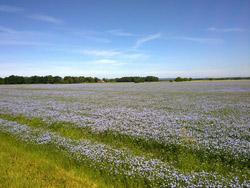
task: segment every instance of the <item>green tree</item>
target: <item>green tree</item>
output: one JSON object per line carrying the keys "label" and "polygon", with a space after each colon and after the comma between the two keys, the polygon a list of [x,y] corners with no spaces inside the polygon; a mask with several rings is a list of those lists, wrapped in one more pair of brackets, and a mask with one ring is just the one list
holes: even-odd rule
{"label": "green tree", "polygon": [[48,75],[44,77],[46,78],[44,79],[48,82],[47,83],[53,84],[54,82],[54,77],[52,75]]}
{"label": "green tree", "polygon": [[4,79],[0,77],[0,84],[4,84]]}
{"label": "green tree", "polygon": [[182,79],[184,78],[178,77],[174,80],[177,82],[180,82],[184,80]]}
{"label": "green tree", "polygon": [[144,79],[142,78],[136,78],[134,81],[134,83],[137,83],[144,82]]}
{"label": "green tree", "polygon": [[79,83],[83,83],[86,82],[85,77],[81,76],[79,78]]}
{"label": "green tree", "polygon": [[90,77],[86,77],[86,81],[90,83],[91,83],[95,82],[94,78]]}
{"label": "green tree", "polygon": [[25,80],[24,77],[20,76],[11,75],[11,76],[4,78],[4,83],[9,84],[24,84]]}
{"label": "green tree", "polygon": [[31,82],[32,84],[36,84],[41,83],[41,77],[34,75],[36,76],[32,76],[31,78]]}
{"label": "green tree", "polygon": [[31,78],[32,77],[24,77],[24,83],[27,84],[31,84],[32,83],[31,80],[32,82]]}
{"label": "green tree", "polygon": [[71,84],[69,83],[74,83],[74,81],[72,77],[70,76],[65,76],[63,80],[65,81],[63,82],[69,84],[67,83]]}
{"label": "green tree", "polygon": [[151,81],[156,82],[154,81],[159,81],[159,78],[154,76],[148,76],[144,78],[146,82]]}
{"label": "green tree", "polygon": [[54,83],[58,83],[56,84],[62,83],[63,80],[62,79],[60,76],[55,76],[54,79]]}
{"label": "green tree", "polygon": [[100,80],[99,78],[95,77],[94,76],[94,81],[97,82]]}

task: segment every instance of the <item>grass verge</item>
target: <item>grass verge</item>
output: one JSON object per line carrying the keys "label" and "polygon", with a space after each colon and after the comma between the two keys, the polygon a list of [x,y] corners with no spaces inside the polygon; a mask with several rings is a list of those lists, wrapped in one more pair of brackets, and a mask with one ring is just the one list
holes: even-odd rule
{"label": "grass verge", "polygon": [[75,166],[64,160],[60,156],[50,152],[19,142],[13,138],[0,132],[0,187],[67,187],[84,187],[88,188],[99,187],[105,187],[104,184],[99,184],[102,186],[97,186],[96,182],[92,179],[77,170]]}

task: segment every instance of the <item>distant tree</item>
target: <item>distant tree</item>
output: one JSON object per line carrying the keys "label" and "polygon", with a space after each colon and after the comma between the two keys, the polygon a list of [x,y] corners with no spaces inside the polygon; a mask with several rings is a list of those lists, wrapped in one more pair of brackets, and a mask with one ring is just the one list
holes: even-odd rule
{"label": "distant tree", "polygon": [[79,83],[79,78],[77,77],[72,77],[73,81],[73,83]]}
{"label": "distant tree", "polygon": [[34,84],[43,83],[41,81],[41,77],[37,76],[31,76],[31,83]]}
{"label": "distant tree", "polygon": [[38,79],[39,80],[38,83],[45,84],[49,83],[48,82],[48,77],[46,76],[38,76],[37,80]]}
{"label": "distant tree", "polygon": [[85,78],[87,82],[91,83],[95,82],[94,78],[90,77],[87,77]]}
{"label": "distant tree", "polygon": [[177,82],[186,81],[191,81],[192,80],[191,76],[188,80],[188,78],[184,78],[178,77],[174,80]]}
{"label": "distant tree", "polygon": [[96,77],[94,77],[94,82],[98,82],[100,79]]}
{"label": "distant tree", "polygon": [[54,77],[52,75],[48,75],[46,76],[45,77],[45,78],[47,82],[47,83],[52,84],[54,83]]}
{"label": "distant tree", "polygon": [[4,79],[0,77],[0,84],[4,84]]}
{"label": "distant tree", "polygon": [[107,81],[112,82],[118,82],[118,78],[113,78],[115,79],[110,79]]}
{"label": "distant tree", "polygon": [[54,79],[54,83],[58,83],[56,84],[62,83],[63,79],[59,76],[55,76]]}
{"label": "distant tree", "polygon": [[136,78],[134,81],[134,83],[137,83],[144,82],[144,79],[142,78]]}
{"label": "distant tree", "polygon": [[120,77],[122,78],[118,78],[117,81],[118,82],[133,82],[134,81],[133,77]]}
{"label": "distant tree", "polygon": [[114,79],[110,79],[110,81],[125,82],[134,82],[139,80],[143,80],[143,82],[146,81],[146,82],[155,81],[159,81],[159,78],[157,77],[152,76],[142,77],[135,76],[133,77],[123,77]]}
{"label": "distant tree", "polygon": [[9,84],[24,84],[25,82],[25,81],[24,77],[20,76],[10,75],[12,76],[6,77],[4,79],[4,83]]}
{"label": "distant tree", "polygon": [[18,76],[18,84],[24,84],[25,82],[25,80],[23,76]]}
{"label": "distant tree", "polygon": [[31,77],[24,77],[24,83],[27,84],[31,84],[31,80],[32,82]]}
{"label": "distant tree", "polygon": [[108,79],[105,78],[101,79],[105,82],[108,82]]}
{"label": "distant tree", "polygon": [[177,82],[180,82],[184,80],[182,79],[184,78],[178,77],[174,80]]}
{"label": "distant tree", "polygon": [[63,83],[69,84],[74,83],[74,81],[72,77],[70,76],[65,76],[63,80],[65,82]]}
{"label": "distant tree", "polygon": [[86,77],[80,76],[79,79],[79,83],[84,83],[86,81],[85,78]]}
{"label": "distant tree", "polygon": [[143,79],[147,82],[149,81],[156,82],[154,81],[159,81],[159,78],[154,76],[148,76]]}
{"label": "distant tree", "polygon": [[[63,78],[59,76],[54,76],[50,75],[44,76],[39,76],[35,75],[30,77],[26,77],[20,76],[11,75],[11,76],[3,78],[0,78],[0,84],[40,84],[40,83],[44,84],[63,83],[67,84],[74,83],[82,83],[87,82],[91,83],[100,81],[100,79],[96,77],[88,77],[78,76],[80,77],[72,76],[66,76]],[[159,78],[154,76],[149,76],[143,77],[136,76],[132,77],[124,77],[111,79],[107,79],[103,78],[103,81],[108,82],[136,82],[136,83],[140,82],[144,82],[159,81]]]}

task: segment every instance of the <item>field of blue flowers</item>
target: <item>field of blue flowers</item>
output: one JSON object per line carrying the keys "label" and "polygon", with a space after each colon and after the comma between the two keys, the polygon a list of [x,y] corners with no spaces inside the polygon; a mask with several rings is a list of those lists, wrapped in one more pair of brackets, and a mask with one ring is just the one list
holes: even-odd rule
{"label": "field of blue flowers", "polygon": [[244,187],[250,187],[250,81],[226,81],[222,82],[197,82],[175,83],[154,83],[88,84],[56,85],[0,85],[0,134],[4,134],[27,145],[38,146],[50,151],[59,153],[76,164],[81,168],[93,173],[97,177],[104,177],[107,185],[115,187]]}

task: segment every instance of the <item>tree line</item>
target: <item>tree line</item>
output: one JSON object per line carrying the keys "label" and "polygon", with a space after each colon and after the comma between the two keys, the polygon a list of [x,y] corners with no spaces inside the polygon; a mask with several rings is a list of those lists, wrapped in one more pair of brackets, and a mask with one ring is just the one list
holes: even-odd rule
{"label": "tree line", "polygon": [[159,81],[159,78],[154,76],[138,77],[134,76],[136,77],[126,77],[118,78],[114,81],[119,82],[133,82],[137,83],[142,82],[155,82]]}
{"label": "tree line", "polygon": [[192,81],[192,80],[191,76],[190,78],[186,78],[178,77],[173,81],[179,82],[184,81]]}
{"label": "tree line", "polygon": [[72,76],[66,76],[63,78],[59,76],[54,76],[50,75],[44,76],[32,76],[28,77],[12,75],[7,77],[3,78],[0,77],[0,84],[63,84],[82,83],[96,83],[101,81],[102,82],[133,82],[137,83],[141,82],[145,82],[160,81],[158,77],[151,76],[143,77],[134,76],[136,77],[126,77],[110,79],[104,78],[102,80],[96,77]]}

